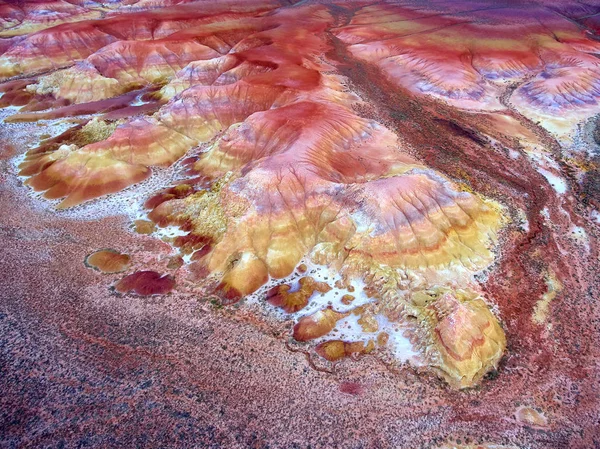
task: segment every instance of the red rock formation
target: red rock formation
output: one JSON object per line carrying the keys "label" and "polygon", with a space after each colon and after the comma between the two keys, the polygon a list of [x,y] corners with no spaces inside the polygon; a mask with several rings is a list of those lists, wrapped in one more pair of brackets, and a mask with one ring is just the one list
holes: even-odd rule
{"label": "red rock formation", "polygon": [[171,291],[175,287],[175,282],[169,275],[162,275],[153,271],[140,271],[129,275],[120,280],[115,286],[116,291],[123,293],[127,293],[132,292],[136,294],[144,296],[153,295],[162,295]]}

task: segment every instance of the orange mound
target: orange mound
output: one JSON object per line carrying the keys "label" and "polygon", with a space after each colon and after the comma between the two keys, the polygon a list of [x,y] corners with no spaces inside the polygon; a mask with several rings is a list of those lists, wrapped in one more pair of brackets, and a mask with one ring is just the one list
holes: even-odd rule
{"label": "orange mound", "polygon": [[320,344],[316,347],[316,353],[329,361],[334,362],[342,359],[346,357],[356,357],[363,354],[367,354],[373,351],[375,347],[373,341],[370,341],[366,344],[362,342],[349,342],[338,340],[330,340],[332,341],[327,341]]}
{"label": "orange mound", "polygon": [[296,291],[290,292],[291,286],[286,284],[274,287],[267,293],[266,298],[269,303],[281,308],[287,313],[293,313],[302,309],[307,305],[310,298],[315,292],[326,293],[332,289],[327,283],[315,281],[312,277],[304,277],[299,280],[299,287]]}
{"label": "orange mound", "polygon": [[324,310],[316,312],[314,314],[301,318],[294,327],[293,332],[294,339],[298,341],[307,341],[321,337],[333,330],[338,321],[349,314],[337,312],[329,308]]}
{"label": "orange mound", "polygon": [[130,261],[130,257],[126,254],[122,254],[115,250],[107,249],[105,250],[99,250],[87,256],[85,260],[85,264],[90,267],[104,273],[116,273],[124,271],[129,267]]}
{"label": "orange mound", "polygon": [[151,234],[156,230],[156,226],[153,222],[148,220],[139,219],[134,221],[134,228],[137,233],[142,234]]}

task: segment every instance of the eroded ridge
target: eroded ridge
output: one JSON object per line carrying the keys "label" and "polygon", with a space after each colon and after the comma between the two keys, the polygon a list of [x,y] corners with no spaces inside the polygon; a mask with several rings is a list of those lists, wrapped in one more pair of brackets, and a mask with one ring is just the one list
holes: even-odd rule
{"label": "eroded ridge", "polygon": [[[526,116],[536,120],[546,120],[551,126],[568,111],[571,126],[597,112],[600,95],[600,66],[594,54],[600,50],[600,46],[586,35],[584,26],[573,20],[566,20],[557,6],[546,7],[542,4],[508,8],[502,4],[492,7],[482,4],[468,8],[459,2],[453,5],[446,4],[442,15],[436,6],[415,6],[408,4],[375,4],[362,8],[354,14],[348,25],[338,29],[335,34],[347,44],[350,52],[358,58],[378,66],[391,81],[416,93],[440,98],[460,108],[476,110],[502,110],[505,106],[501,98],[507,86],[517,87],[510,99],[513,106]],[[567,125],[563,124],[556,132],[563,133]]]}
{"label": "eroded ridge", "polygon": [[[433,6],[355,2],[333,5],[313,3],[283,7],[278,1],[200,2],[143,1],[109,7],[60,4],[55,16],[42,20],[33,7],[10,10],[0,62],[4,106],[22,107],[6,123],[79,117],[77,125],[29,150],[19,168],[28,185],[65,210],[144,182],[157,170],[175,166],[183,181],[138,202],[146,205],[150,222],[138,219],[135,228],[154,235],[171,226],[180,234],[168,240],[182,257],[169,265],[197,285],[194,291],[203,297],[216,294],[224,305],[250,298],[295,322],[289,332],[298,346],[329,361],[375,353],[393,365],[407,360],[427,366],[455,388],[472,387],[499,364],[506,347],[506,337],[492,306],[497,300],[474,277],[497,260],[495,244],[509,222],[522,219],[529,194],[511,204],[500,204],[519,182],[506,175],[506,186],[486,189],[495,199],[475,191],[470,178],[444,175],[450,170],[438,163],[434,169],[420,157],[424,147],[439,143],[438,152],[460,151],[483,158],[503,150],[513,160],[525,154],[560,195],[568,190],[562,175],[565,162],[551,159],[560,139],[578,123],[598,112],[600,70],[594,53],[599,48],[577,25],[548,10],[535,20],[515,7],[463,9],[457,5]],[[115,287],[121,294],[165,294],[179,286],[174,277],[146,270],[127,275]],[[389,101],[370,100],[355,80],[341,74],[352,64],[378,74],[402,104],[390,113]],[[404,116],[411,102],[427,104],[432,117]],[[334,270],[335,283],[306,270],[306,265]],[[107,252],[108,273],[128,270],[128,262],[113,268],[115,254]],[[566,128],[552,127],[567,111],[571,120]],[[403,338],[410,343],[411,351],[401,352]]]}

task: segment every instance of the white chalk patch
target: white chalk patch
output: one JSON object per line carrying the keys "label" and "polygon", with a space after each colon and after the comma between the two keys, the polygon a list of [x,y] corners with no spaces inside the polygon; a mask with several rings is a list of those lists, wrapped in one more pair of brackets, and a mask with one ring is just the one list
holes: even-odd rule
{"label": "white chalk patch", "polygon": [[514,160],[518,159],[520,157],[520,153],[517,151],[510,149],[508,150],[509,156],[510,158]]}
{"label": "white chalk patch", "polygon": [[173,238],[188,235],[188,232],[182,230],[177,226],[171,225],[161,228],[157,228],[152,234],[157,237],[162,239],[163,238]]}
{"label": "white chalk patch", "polygon": [[[296,323],[302,318],[329,307],[338,312],[349,312],[357,307],[374,302],[364,291],[365,285],[362,280],[351,280],[352,289],[338,288],[334,284],[342,278],[337,271],[325,266],[314,264],[307,260],[303,260],[299,263],[307,266],[306,272],[301,273],[296,270],[292,275],[281,279],[272,279],[264,286],[245,300],[249,304],[258,304],[266,309],[273,316],[283,320],[292,320]],[[400,324],[391,322],[382,315],[374,316],[378,323],[378,332],[365,332],[358,323],[359,316],[352,314],[340,320],[332,331],[325,336],[313,341],[315,343],[336,339],[352,342],[362,342],[366,343],[370,340],[375,340],[380,332],[385,332],[389,335],[388,348],[397,360],[401,362],[412,360],[418,353],[414,351],[409,340],[403,335],[406,329]],[[290,292],[297,291],[299,287],[299,280],[307,275],[317,281],[327,283],[332,289],[325,293],[315,292],[310,299],[308,305],[296,313],[288,314],[268,303],[265,299],[266,292],[275,286],[284,284],[291,285]],[[352,295],[355,299],[349,304],[344,304],[341,300],[344,295]]]}
{"label": "white chalk patch", "polygon": [[588,252],[590,251],[589,240],[586,232],[584,228],[577,226],[573,225],[570,229],[570,237],[578,243],[582,245]]}
{"label": "white chalk patch", "polygon": [[538,167],[537,169],[539,173],[540,173],[547,179],[549,183],[557,193],[561,194],[565,194],[568,189],[566,182],[561,178],[555,175],[549,171]]}
{"label": "white chalk patch", "polygon": [[142,98],[145,93],[145,92],[137,95],[134,100],[130,103],[130,106],[139,106],[150,103],[150,101],[146,101],[142,100]]}
{"label": "white chalk patch", "polygon": [[533,153],[529,155],[530,159],[537,165],[536,170],[545,177],[554,190],[559,194],[565,194],[568,189],[568,185],[562,177],[556,175],[549,170],[554,170],[560,172],[560,166],[550,157],[544,153]]}
{"label": "white chalk patch", "polygon": [[549,209],[546,207],[545,207],[540,211],[540,215],[542,215],[546,220],[550,219]]}

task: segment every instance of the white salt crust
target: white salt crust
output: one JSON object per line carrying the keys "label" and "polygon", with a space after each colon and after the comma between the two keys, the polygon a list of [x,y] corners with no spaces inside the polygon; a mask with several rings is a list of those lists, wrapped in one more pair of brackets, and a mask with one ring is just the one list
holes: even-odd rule
{"label": "white salt crust", "polygon": [[[272,279],[245,300],[248,305],[253,305],[257,304],[266,309],[271,316],[281,320],[293,320],[295,324],[302,318],[329,307],[338,312],[348,312],[360,306],[375,302],[373,298],[368,297],[364,290],[365,284],[361,279],[354,279],[349,283],[355,288],[352,292],[344,288],[336,288],[335,283],[341,279],[340,274],[328,267],[315,264],[304,258],[299,264],[303,264],[308,268],[303,274],[297,270],[289,276],[279,279]],[[414,359],[419,355],[412,347],[411,343],[403,334],[406,329],[397,323],[392,323],[381,315],[377,315],[376,319],[379,325],[377,332],[364,332],[357,322],[359,316],[351,314],[349,316],[340,320],[335,328],[325,336],[314,340],[314,343],[335,339],[353,342],[375,340],[380,332],[385,332],[389,334],[388,348],[399,362],[411,361],[417,363]],[[291,285],[290,292],[297,291],[299,287],[299,280],[307,275],[317,281],[327,283],[332,289],[325,293],[315,292],[311,297],[307,306],[296,313],[288,314],[277,307],[270,304],[265,300],[266,294],[273,287],[284,284]],[[348,294],[354,296],[354,300],[349,304],[342,303],[341,298]]]}

